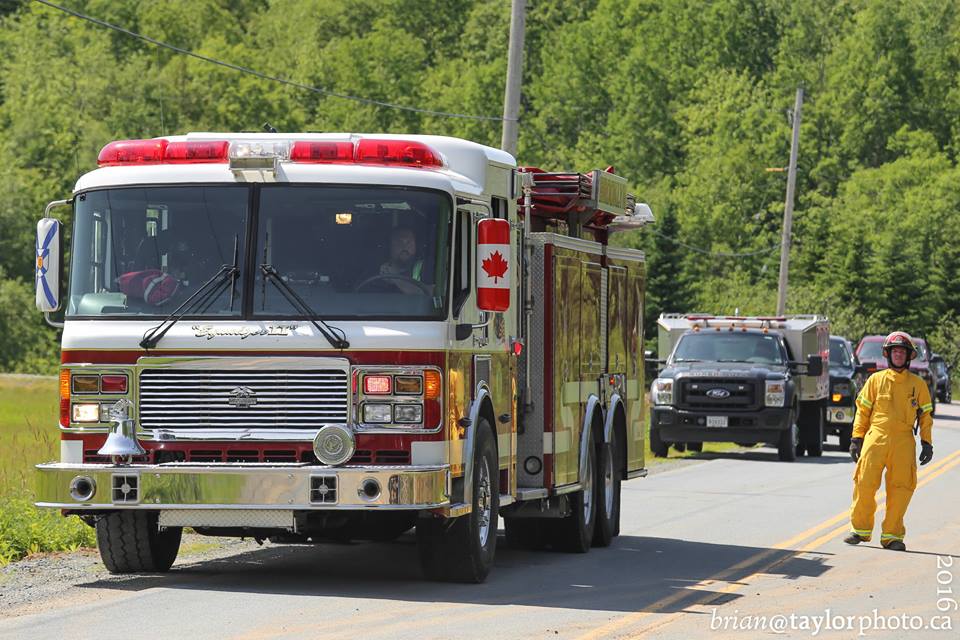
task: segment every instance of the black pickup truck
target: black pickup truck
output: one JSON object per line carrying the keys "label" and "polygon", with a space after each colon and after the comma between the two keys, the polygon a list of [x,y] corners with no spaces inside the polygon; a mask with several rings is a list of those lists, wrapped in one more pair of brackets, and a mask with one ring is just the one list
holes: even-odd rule
{"label": "black pickup truck", "polygon": [[[703,442],[733,442],[745,445],[768,443],[776,446],[780,460],[791,461],[805,451],[812,456],[821,456],[824,430],[824,409],[826,402],[826,375],[820,350],[804,362],[799,362],[783,332],[762,324],[755,328],[745,321],[742,326],[718,327],[696,325],[681,334],[658,376],[651,385],[651,412],[650,445],[655,456],[666,456],[669,444],[686,443],[695,447]],[[804,398],[801,392],[802,377],[823,378],[821,398]],[[818,338],[817,328],[813,326],[814,339]],[[670,327],[676,332],[676,321]]]}

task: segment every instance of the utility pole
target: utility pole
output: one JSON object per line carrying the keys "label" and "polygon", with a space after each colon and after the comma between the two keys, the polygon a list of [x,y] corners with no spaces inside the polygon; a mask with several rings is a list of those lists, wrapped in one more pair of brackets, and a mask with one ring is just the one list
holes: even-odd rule
{"label": "utility pole", "polygon": [[526,0],[512,0],[508,57],[508,66],[504,101],[501,148],[516,157],[518,140],[518,120],[520,101],[522,74],[525,31],[525,18]]}
{"label": "utility pole", "polygon": [[778,289],[777,316],[785,315],[789,261],[791,245],[792,221],[794,202],[797,162],[802,104],[803,100],[803,88],[797,88],[792,125],[792,139],[788,172],[786,196],[783,223],[781,253]]}

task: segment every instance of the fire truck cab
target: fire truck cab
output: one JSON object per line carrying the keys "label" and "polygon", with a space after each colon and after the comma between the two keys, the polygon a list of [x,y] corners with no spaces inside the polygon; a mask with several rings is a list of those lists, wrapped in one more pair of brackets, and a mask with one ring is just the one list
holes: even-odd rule
{"label": "fire truck cab", "polygon": [[[203,534],[306,543],[332,539],[391,539],[415,527],[423,572],[431,579],[482,582],[492,565],[500,515],[510,543],[528,547],[549,545],[579,552],[608,544],[619,528],[620,481],[644,474],[642,336],[644,254],[607,245],[610,232],[640,227],[653,216],[627,192],[625,179],[606,171],[555,174],[521,167],[503,151],[460,139],[413,135],[193,133],[181,136],[112,142],[102,149],[96,169],[80,177],[70,200],[51,202],[37,229],[37,306],[43,312],[63,311],[58,462],[38,465],[38,505],[77,515],[96,528],[101,555],[110,572],[165,571],[175,561],[183,526]],[[70,209],[69,265],[64,264],[64,226],[52,213]]]}

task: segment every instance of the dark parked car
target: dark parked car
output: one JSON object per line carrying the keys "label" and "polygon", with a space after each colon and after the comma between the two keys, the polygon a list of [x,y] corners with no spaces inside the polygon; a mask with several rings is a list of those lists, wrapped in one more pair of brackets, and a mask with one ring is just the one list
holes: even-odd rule
{"label": "dark parked car", "polygon": [[[862,338],[856,350],[856,355],[860,362],[865,366],[867,375],[887,367],[887,363],[881,352],[885,336],[876,335]],[[929,347],[924,339],[913,337],[919,355],[910,364],[910,370],[921,377],[926,383],[930,392],[934,415],[936,411],[937,396],[935,376],[931,368]]]}
{"label": "dark parked car", "polygon": [[856,409],[855,401],[865,379],[864,369],[855,356],[850,341],[840,336],[830,336],[829,343],[830,349],[829,358],[830,396],[826,409],[826,424],[824,435],[838,435],[841,450],[849,449]]}
{"label": "dark parked car", "polygon": [[952,387],[950,377],[950,368],[941,356],[937,354],[932,354],[930,361],[933,372],[936,377],[936,397],[940,402],[951,403],[952,399]]}

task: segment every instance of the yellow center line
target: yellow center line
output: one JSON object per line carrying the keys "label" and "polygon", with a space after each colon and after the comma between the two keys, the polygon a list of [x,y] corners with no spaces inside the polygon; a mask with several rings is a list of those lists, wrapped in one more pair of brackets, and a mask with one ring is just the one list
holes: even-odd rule
{"label": "yellow center line", "polygon": [[[690,590],[698,586],[707,586],[719,581],[726,581],[738,572],[763,561],[774,555],[778,555],[816,534],[849,518],[848,509],[767,549],[762,550],[706,579],[700,581],[692,587],[682,589],[651,604],[640,611],[617,618],[578,637],[577,640],[595,640],[623,628],[632,626],[638,621],[686,598],[690,597]],[[927,468],[922,476],[925,480],[918,487],[927,482],[926,478],[935,477],[934,472],[946,470],[946,466],[954,461],[960,464],[960,448]],[[749,575],[754,575],[779,564],[793,556],[789,554]],[[824,540],[835,536],[837,531],[845,531],[850,527],[846,523],[839,528],[820,538]],[[881,492],[877,505],[878,509],[885,501],[885,492]],[[719,593],[711,590],[710,594]]]}
{"label": "yellow center line", "polygon": [[[749,575],[721,589],[705,591],[704,596],[687,606],[705,606],[715,601],[722,596],[735,592],[747,585],[748,580],[762,573],[766,573],[802,553],[813,551],[829,541],[835,540],[841,535],[849,531],[849,526],[845,524],[805,544],[794,553],[779,558],[758,569]],[[922,481],[918,481],[917,489],[927,484],[944,473],[955,467],[960,466],[960,449],[941,461],[938,467],[932,467],[929,472],[925,474]],[[685,611],[678,611],[629,637],[636,638],[663,627],[673,622],[683,615]],[[885,501],[885,495],[877,504],[879,509]]]}

